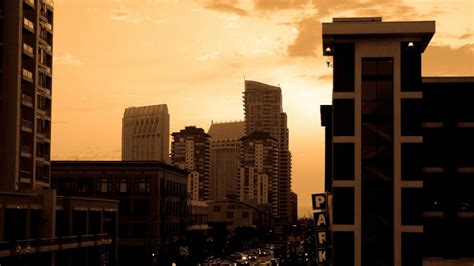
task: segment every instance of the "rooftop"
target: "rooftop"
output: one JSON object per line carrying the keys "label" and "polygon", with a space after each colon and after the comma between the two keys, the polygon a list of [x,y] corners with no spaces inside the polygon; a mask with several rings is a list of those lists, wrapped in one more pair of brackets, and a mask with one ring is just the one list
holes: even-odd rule
{"label": "rooftop", "polygon": [[408,41],[420,41],[422,53],[435,33],[435,21],[407,21],[399,22],[395,21],[391,22],[383,22],[381,17],[361,17],[357,18],[334,18],[332,23],[322,23],[323,47],[323,55],[332,55],[332,51],[327,50],[335,41],[340,40],[373,39],[375,38],[380,39],[385,38],[398,39]]}
{"label": "rooftop", "polygon": [[251,89],[266,90],[270,90],[281,91],[281,88],[278,86],[274,86],[259,82],[255,81],[247,80],[245,80],[245,90]]}
{"label": "rooftop", "polygon": [[145,115],[164,114],[168,114],[168,108],[166,104],[158,104],[160,105],[156,105],[137,107],[130,107],[126,108],[124,113],[124,117],[141,116]]}
{"label": "rooftop", "polygon": [[238,140],[245,135],[245,122],[243,121],[238,121],[234,122],[212,123],[207,133],[211,136],[212,140]]}
{"label": "rooftop", "polygon": [[161,161],[130,161],[108,160],[101,160],[91,161],[83,160],[79,161],[79,160],[74,161],[70,160],[65,160],[63,161],[58,160],[54,161],[51,161],[51,168],[53,173],[55,169],[74,167],[78,168],[83,167],[88,170],[100,168],[101,169],[123,169],[121,170],[130,169],[135,169],[140,168],[144,170],[147,169],[164,169],[171,170],[185,174],[189,173],[188,172],[179,168]]}

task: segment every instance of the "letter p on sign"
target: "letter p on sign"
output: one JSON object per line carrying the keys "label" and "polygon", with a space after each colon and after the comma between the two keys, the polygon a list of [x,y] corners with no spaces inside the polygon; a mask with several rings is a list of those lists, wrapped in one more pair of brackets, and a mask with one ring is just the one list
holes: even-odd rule
{"label": "letter p on sign", "polygon": [[327,194],[325,193],[321,193],[319,194],[312,194],[312,200],[313,210],[322,210],[326,209],[327,201]]}

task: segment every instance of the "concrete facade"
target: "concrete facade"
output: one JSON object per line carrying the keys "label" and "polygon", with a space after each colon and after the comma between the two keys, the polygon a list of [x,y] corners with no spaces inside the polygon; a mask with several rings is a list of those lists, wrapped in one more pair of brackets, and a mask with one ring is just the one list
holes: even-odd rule
{"label": "concrete facade", "polygon": [[145,160],[162,161],[166,163],[170,163],[169,154],[170,117],[166,103],[159,105],[126,108],[122,121],[122,160],[126,161]]}
{"label": "concrete facade", "polygon": [[210,149],[210,200],[216,200],[223,199],[227,197],[237,197],[239,194],[238,185],[238,181],[240,162],[239,158],[241,145],[240,140],[244,135],[244,129],[245,125],[243,121],[237,122],[212,123],[207,133],[211,136]]}

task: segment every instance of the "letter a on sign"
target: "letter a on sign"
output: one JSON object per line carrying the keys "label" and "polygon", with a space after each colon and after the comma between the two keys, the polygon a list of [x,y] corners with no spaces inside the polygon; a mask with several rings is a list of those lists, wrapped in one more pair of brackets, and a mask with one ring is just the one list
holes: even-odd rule
{"label": "letter a on sign", "polygon": [[327,196],[326,193],[321,193],[319,194],[312,194],[312,200],[313,210],[319,210],[326,209],[326,200]]}
{"label": "letter a on sign", "polygon": [[316,229],[327,228],[329,221],[327,214],[323,212],[314,212],[313,215],[315,226]]}

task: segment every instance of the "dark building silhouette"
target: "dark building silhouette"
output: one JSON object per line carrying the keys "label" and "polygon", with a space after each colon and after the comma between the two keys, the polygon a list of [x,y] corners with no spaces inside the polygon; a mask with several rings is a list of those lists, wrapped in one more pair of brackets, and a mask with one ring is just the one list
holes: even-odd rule
{"label": "dark building silhouette", "polygon": [[[471,190],[474,186],[474,113],[473,103],[474,97],[474,77],[424,77],[422,81],[423,97],[421,104],[423,110],[419,108],[420,103],[408,103],[409,113],[405,114],[406,119],[410,124],[417,125],[409,127],[415,132],[421,132],[423,136],[423,145],[417,148],[407,150],[405,156],[408,157],[402,169],[414,176],[422,176],[423,190],[421,194],[408,190],[405,204],[411,207],[404,218],[413,221],[423,220],[424,232],[422,242],[422,256],[431,258],[429,265],[468,265],[474,263],[474,194]],[[412,250],[420,249],[413,240]],[[449,243],[448,245],[437,245],[436,242]],[[421,117],[421,128],[419,122]]]}
{"label": "dark building silhouette", "polygon": [[277,193],[272,193],[272,214],[281,218],[283,222],[287,224],[290,214],[290,209],[291,175],[291,153],[289,150],[289,131],[287,125],[287,115],[283,112],[281,88],[254,81],[245,80],[244,102],[245,124],[245,134],[249,135],[257,131],[262,131],[270,134],[270,136],[276,139],[278,150],[277,156],[278,164],[278,174],[274,180],[269,180],[269,190]]}
{"label": "dark building silhouette", "polygon": [[52,187],[57,189],[62,195],[69,195],[119,200],[118,259],[120,265],[150,265],[154,260],[158,263],[168,265],[177,255],[177,248],[173,245],[184,238],[186,227],[186,185],[188,172],[158,161],[52,161]]}
{"label": "dark building silhouette", "polygon": [[326,129],[326,162],[325,189],[333,194],[332,238],[334,265],[462,265],[473,264],[473,227],[472,204],[474,197],[467,189],[473,185],[472,180],[474,160],[471,152],[473,148],[473,109],[469,104],[474,99],[473,78],[421,78],[421,55],[434,33],[435,21],[411,22],[382,22],[380,18],[349,18],[345,19],[334,19],[332,23],[323,23],[323,43],[324,55],[333,56],[333,106],[321,106],[321,123]]}
{"label": "dark building silhouette", "polygon": [[40,189],[49,187],[50,173],[51,106],[52,74],[53,17],[54,9],[51,1],[42,0],[0,1],[0,56],[1,60],[0,89],[0,189],[6,191],[16,191],[28,189]]}
{"label": "dark building silhouette", "polygon": [[116,265],[117,257],[118,201],[86,197],[58,196],[55,190],[39,190],[26,193],[0,192],[0,249],[0,264],[5,265],[98,265],[106,260],[109,265]]}
{"label": "dark building silhouette", "polygon": [[172,133],[173,138],[171,152],[171,161],[177,168],[186,169],[189,173],[188,184],[187,188],[192,200],[198,200],[202,201],[209,200],[210,192],[209,182],[210,174],[210,136],[201,128],[197,128],[194,126],[186,126],[185,129]]}

